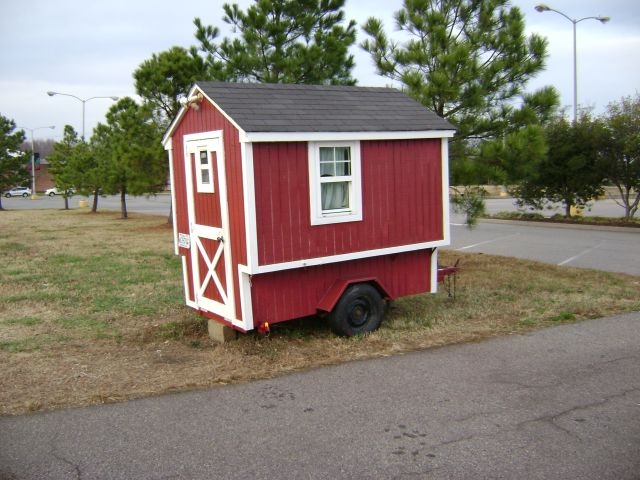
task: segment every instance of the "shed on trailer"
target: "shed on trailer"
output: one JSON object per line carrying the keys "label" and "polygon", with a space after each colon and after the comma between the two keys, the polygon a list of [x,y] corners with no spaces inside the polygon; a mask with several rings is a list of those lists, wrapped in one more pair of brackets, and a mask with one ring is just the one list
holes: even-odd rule
{"label": "shed on trailer", "polygon": [[335,332],[346,336],[378,328],[384,311],[384,300],[437,290],[437,248],[449,244],[448,139],[455,133],[452,125],[396,89],[342,86],[198,82],[192,87],[183,106],[162,140],[170,160],[175,251],[182,259],[186,304],[206,316],[243,332],[291,319],[317,314],[327,316]]}

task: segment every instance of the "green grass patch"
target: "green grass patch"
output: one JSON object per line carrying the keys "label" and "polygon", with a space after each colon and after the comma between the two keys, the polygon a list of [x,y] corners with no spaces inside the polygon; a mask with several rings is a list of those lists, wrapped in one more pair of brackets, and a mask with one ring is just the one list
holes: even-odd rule
{"label": "green grass patch", "polygon": [[22,318],[10,319],[0,321],[0,325],[3,324],[11,326],[28,326],[26,327],[40,325],[43,321],[39,318],[29,317]]}
{"label": "green grass patch", "polygon": [[570,312],[561,312],[560,314],[550,317],[549,321],[555,322],[572,321],[576,320],[576,315]]}
{"label": "green grass patch", "polygon": [[38,350],[46,346],[54,343],[65,342],[69,340],[68,337],[61,335],[41,335],[39,336],[34,336],[16,340],[0,340],[0,351],[5,351],[11,353],[20,353]]}
{"label": "green grass patch", "polygon": [[520,320],[519,325],[523,327],[532,327],[538,324],[540,322],[534,318],[526,318],[522,320]]}
{"label": "green grass patch", "polygon": [[[148,217],[124,222],[105,215],[89,215],[71,211],[31,211],[25,212],[0,212],[7,226],[3,230],[4,239],[0,243],[0,251],[7,255],[0,273],[0,308],[12,312],[7,315],[17,320],[2,323],[4,329],[27,327],[45,326],[60,334],[75,336],[81,339],[119,339],[125,335],[136,339],[140,329],[152,322],[159,323],[188,315],[188,310],[184,307],[180,259],[172,254],[171,229],[166,227],[166,218]],[[21,241],[24,231],[32,232],[28,244]],[[22,347],[6,347],[6,351],[18,351]]]}
{"label": "green grass patch", "polygon": [[73,317],[58,318],[55,322],[65,329],[79,332],[84,336],[97,339],[120,338],[121,334],[115,326],[106,321],[97,319],[90,316],[77,316]]}

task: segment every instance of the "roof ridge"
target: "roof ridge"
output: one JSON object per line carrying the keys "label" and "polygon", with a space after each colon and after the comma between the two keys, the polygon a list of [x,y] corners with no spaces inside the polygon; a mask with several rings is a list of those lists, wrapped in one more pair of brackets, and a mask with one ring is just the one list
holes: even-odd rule
{"label": "roof ridge", "polygon": [[334,90],[353,90],[388,91],[402,92],[394,87],[367,86],[353,85],[298,84],[278,83],[238,82],[210,81],[196,81],[195,84],[199,86],[223,86],[227,88],[243,88],[266,89],[294,90],[295,89]]}

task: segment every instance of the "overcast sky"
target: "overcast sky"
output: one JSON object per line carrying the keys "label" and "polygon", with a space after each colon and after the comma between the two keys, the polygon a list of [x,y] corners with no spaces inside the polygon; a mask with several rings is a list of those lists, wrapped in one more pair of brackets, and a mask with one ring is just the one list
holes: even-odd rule
{"label": "overcast sky", "polygon": [[[96,96],[135,96],[132,73],[144,60],[175,45],[186,47],[197,44],[194,34],[193,18],[200,17],[203,23],[225,27],[222,21],[222,0],[182,0],[175,2],[160,0],[1,0],[0,10],[0,114],[14,120],[19,127],[35,129],[34,138],[60,138],[65,124],[71,124],[79,134],[82,130],[82,103],[74,98],[61,96],[48,97],[49,90],[71,94],[84,99]],[[600,15],[611,16],[611,21],[604,25],[592,19],[578,23],[578,92],[580,105],[594,107],[599,114],[608,103],[640,91],[640,0],[548,0],[547,4],[574,19]],[[573,101],[573,76],[572,23],[554,12],[539,13],[534,10],[537,0],[515,0],[511,3],[525,12],[527,31],[543,35],[549,40],[547,69],[528,85],[528,89],[533,90],[545,85],[553,85],[560,91],[562,105],[571,108]],[[392,14],[402,6],[402,0],[346,0],[347,19],[355,19],[361,26],[371,14],[383,19],[388,33],[393,27]],[[385,86],[389,81],[377,75],[368,54],[353,46],[356,62],[355,76],[360,86]],[[86,101],[86,137],[98,122],[104,122],[104,116],[113,101],[101,98]],[[250,0],[239,0],[240,7],[250,4]],[[365,38],[359,27],[358,44]],[[37,128],[55,124],[55,130]]]}

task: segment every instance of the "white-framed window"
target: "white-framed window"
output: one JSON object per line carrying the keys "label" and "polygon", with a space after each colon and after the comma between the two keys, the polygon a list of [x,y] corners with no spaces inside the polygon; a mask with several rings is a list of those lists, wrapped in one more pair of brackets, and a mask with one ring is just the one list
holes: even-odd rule
{"label": "white-framed window", "polygon": [[202,193],[215,193],[214,184],[214,171],[213,166],[216,161],[216,150],[209,151],[205,148],[197,150],[195,161],[196,180],[197,186],[197,192]]}
{"label": "white-framed window", "polygon": [[311,224],[316,225],[345,222],[358,221],[362,220],[361,162],[359,142],[310,142],[308,151],[309,167]]}

